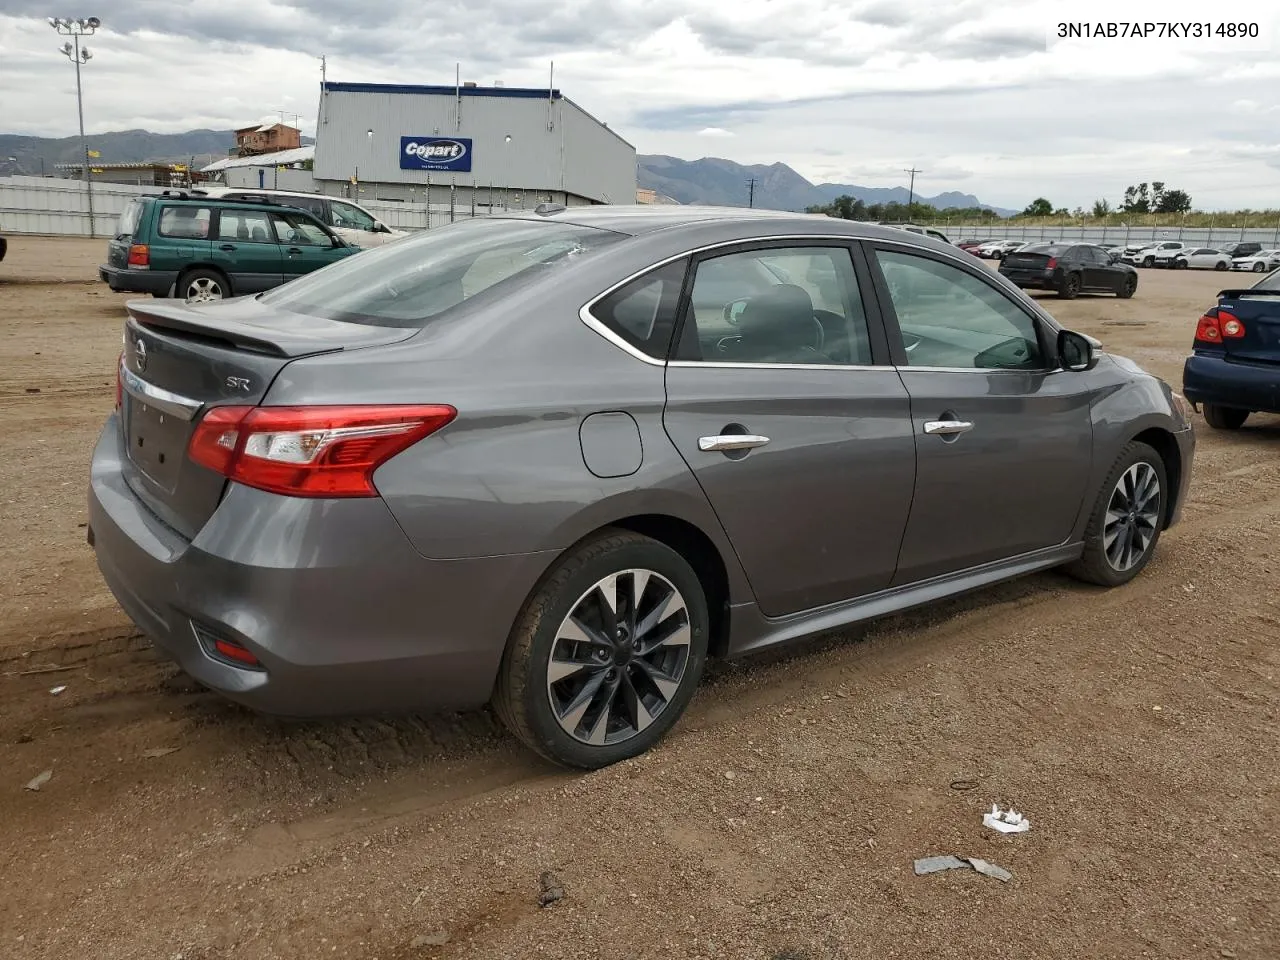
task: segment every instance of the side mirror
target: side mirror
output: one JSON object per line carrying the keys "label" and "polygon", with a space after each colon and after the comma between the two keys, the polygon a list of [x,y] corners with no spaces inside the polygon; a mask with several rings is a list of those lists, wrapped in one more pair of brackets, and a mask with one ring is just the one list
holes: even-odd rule
{"label": "side mirror", "polygon": [[1057,338],[1057,349],[1060,366],[1065,370],[1079,372],[1088,371],[1096,365],[1097,359],[1096,349],[1098,342],[1092,338],[1069,330],[1061,330]]}
{"label": "side mirror", "polygon": [[391,229],[384,224],[380,222],[375,222],[374,228],[374,232],[381,233],[390,233]]}
{"label": "side mirror", "polygon": [[342,247],[346,245],[342,238],[336,235],[331,235],[331,246],[335,248]]}

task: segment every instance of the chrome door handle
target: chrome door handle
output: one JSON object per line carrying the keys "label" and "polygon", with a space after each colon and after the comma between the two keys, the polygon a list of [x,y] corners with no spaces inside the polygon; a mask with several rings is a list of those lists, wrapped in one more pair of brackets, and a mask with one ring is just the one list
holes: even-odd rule
{"label": "chrome door handle", "polygon": [[699,438],[699,449],[704,452],[745,450],[763,446],[769,442],[769,438],[756,435],[733,434],[725,435],[706,436]]}
{"label": "chrome door handle", "polygon": [[925,421],[924,426],[925,434],[943,436],[956,435],[967,432],[975,425],[971,422],[955,420],[939,420],[935,421]]}

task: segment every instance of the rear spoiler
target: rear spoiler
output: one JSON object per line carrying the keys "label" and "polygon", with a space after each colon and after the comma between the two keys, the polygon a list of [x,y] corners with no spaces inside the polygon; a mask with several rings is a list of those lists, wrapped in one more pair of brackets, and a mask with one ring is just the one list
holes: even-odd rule
{"label": "rear spoiler", "polygon": [[1234,289],[1222,290],[1217,295],[1219,299],[1236,299],[1248,296],[1275,297],[1280,297],[1280,289],[1271,289],[1273,290],[1245,288],[1243,289]]}

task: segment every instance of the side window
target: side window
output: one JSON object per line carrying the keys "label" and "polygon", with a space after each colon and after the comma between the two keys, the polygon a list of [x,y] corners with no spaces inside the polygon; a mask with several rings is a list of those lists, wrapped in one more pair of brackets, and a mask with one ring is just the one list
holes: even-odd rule
{"label": "side window", "polygon": [[331,246],[332,242],[327,234],[315,223],[305,215],[290,213],[272,213],[270,216],[280,243],[291,245]]}
{"label": "side window", "polygon": [[209,232],[212,208],[183,205],[166,206],[161,212],[157,230],[160,236],[179,239],[193,239],[204,240],[209,238]]}
{"label": "side window", "polygon": [[687,266],[687,260],[680,260],[657,269],[630,282],[597,302],[590,311],[593,317],[615,335],[633,347],[656,359],[666,360],[681,290]]}
{"label": "side window", "polygon": [[697,265],[679,351],[679,359],[740,363],[870,365],[872,361],[867,324],[849,250],[843,247],[802,246],[766,248],[734,253],[702,261]]}
{"label": "side window", "polygon": [[899,323],[909,366],[987,369],[1042,369],[1045,365],[1034,319],[990,284],[954,266],[915,255],[880,250],[875,253],[890,292],[891,301]]}
{"label": "side window", "polygon": [[359,208],[347,203],[339,201],[330,201],[334,226],[349,229],[356,229],[370,232],[374,231],[375,223],[372,217]]}
{"label": "side window", "polygon": [[220,210],[217,234],[217,240],[230,241],[269,243],[276,242],[271,231],[267,214],[259,211],[225,210]]}

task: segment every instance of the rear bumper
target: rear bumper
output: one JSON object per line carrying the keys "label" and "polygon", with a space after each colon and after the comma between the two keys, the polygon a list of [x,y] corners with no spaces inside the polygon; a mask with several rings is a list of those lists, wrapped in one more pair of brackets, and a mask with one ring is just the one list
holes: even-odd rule
{"label": "rear bumper", "polygon": [[[381,499],[320,500],[280,497],[232,484],[217,511],[192,542],[161,524],[136,498],[122,476],[118,419],[110,416],[93,454],[89,500],[90,537],[102,575],[123,609],[152,641],[203,685],[261,712],[297,717],[391,713],[472,708],[488,701],[512,623],[551,555],[532,554],[449,561],[428,560],[415,552]],[[215,658],[207,646],[210,637],[229,639],[249,649],[263,665],[261,670],[244,669]]]}
{"label": "rear bumper", "polygon": [[1178,447],[1181,469],[1177,492],[1167,524],[1171,527],[1179,522],[1189,493],[1193,472],[1196,441],[1194,430],[1189,424],[1186,429],[1174,434]]}
{"label": "rear bumper", "polygon": [[128,270],[108,265],[100,265],[98,271],[100,280],[105,283],[115,292],[130,292],[150,294],[160,297],[166,296],[176,281],[177,271]]}
{"label": "rear bumper", "polygon": [[1184,364],[1182,395],[1195,404],[1210,404],[1261,412],[1280,413],[1280,365],[1270,365],[1229,362],[1226,358],[1196,353],[1187,358]]}

